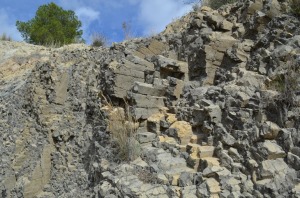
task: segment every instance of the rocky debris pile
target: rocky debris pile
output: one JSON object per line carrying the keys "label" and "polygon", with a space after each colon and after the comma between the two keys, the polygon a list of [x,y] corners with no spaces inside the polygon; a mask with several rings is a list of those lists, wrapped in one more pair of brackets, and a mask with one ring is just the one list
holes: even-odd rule
{"label": "rocky debris pile", "polygon": [[[299,61],[300,54],[299,19],[287,14],[288,1],[266,0],[248,0],[223,7],[217,11],[206,7],[188,14],[181,19],[169,25],[164,32],[151,38],[136,39],[113,45],[109,48],[92,48],[81,45],[72,45],[57,49],[51,49],[10,42],[1,42],[0,81],[0,147],[1,153],[0,192],[2,197],[187,197],[300,197],[299,169],[300,165],[300,116]],[[110,125],[114,118],[107,115],[107,102],[128,113],[139,123],[128,123],[134,125],[139,157],[131,162],[120,162],[115,144],[110,138]]]}

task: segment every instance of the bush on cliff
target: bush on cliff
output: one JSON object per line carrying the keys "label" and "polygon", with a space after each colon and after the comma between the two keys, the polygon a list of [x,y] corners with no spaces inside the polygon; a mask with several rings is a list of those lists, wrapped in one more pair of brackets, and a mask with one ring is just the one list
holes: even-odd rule
{"label": "bush on cliff", "polygon": [[212,8],[213,9],[217,9],[224,5],[234,3],[238,1],[239,0],[192,0],[187,2],[188,4],[192,3],[193,5],[193,9],[196,10],[200,8],[202,6],[207,6]]}
{"label": "bush on cliff", "polygon": [[12,40],[10,36],[6,35],[6,33],[4,33],[0,36],[0,40],[5,41],[11,41]]}
{"label": "bush on cliff", "polygon": [[107,39],[103,34],[99,33],[94,33],[91,38],[92,38],[92,46],[95,47],[106,46],[107,44]]}
{"label": "bush on cliff", "polygon": [[212,8],[213,9],[217,9],[224,5],[229,4],[235,3],[238,0],[202,0],[202,6],[208,6]]}
{"label": "bush on cliff", "polygon": [[25,41],[33,44],[37,44],[46,45],[50,43],[55,43],[59,45],[68,44],[73,43],[79,40],[83,40],[81,38],[83,32],[80,29],[81,23],[78,19],[73,10],[65,10],[58,6],[54,3],[48,3],[50,4],[43,5],[39,7],[34,18],[26,22],[17,21],[16,24],[17,28],[21,33]]}
{"label": "bush on cliff", "polygon": [[300,16],[300,0],[291,0],[290,2],[291,6],[290,4],[293,14]]}

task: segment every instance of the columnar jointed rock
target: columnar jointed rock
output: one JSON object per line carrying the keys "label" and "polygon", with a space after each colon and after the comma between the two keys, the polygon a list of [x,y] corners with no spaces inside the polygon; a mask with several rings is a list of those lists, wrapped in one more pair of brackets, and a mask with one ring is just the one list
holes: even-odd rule
{"label": "columnar jointed rock", "polygon": [[[300,193],[299,181],[300,159],[300,101],[299,88],[300,24],[299,19],[284,12],[288,12],[288,1],[266,0],[248,0],[223,7],[217,11],[204,6],[168,26],[164,32],[154,37],[137,39],[113,45],[109,48],[93,48],[82,45],[71,45],[56,49],[45,48],[22,43],[0,41],[0,148],[1,152],[0,197],[278,197],[298,197]],[[119,164],[117,145],[111,140],[109,132],[112,127],[127,123],[132,127],[136,139],[133,145],[131,140],[123,141],[141,152],[141,156],[131,162]],[[124,110],[124,119],[118,119],[106,109],[115,107]],[[138,123],[126,122],[128,112]]]}

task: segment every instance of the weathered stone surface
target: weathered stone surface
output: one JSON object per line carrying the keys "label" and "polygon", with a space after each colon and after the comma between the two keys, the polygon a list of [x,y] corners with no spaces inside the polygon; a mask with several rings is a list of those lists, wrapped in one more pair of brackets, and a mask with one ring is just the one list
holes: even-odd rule
{"label": "weathered stone surface", "polygon": [[299,155],[295,155],[295,154],[289,152],[287,156],[288,163],[296,170],[299,171],[300,169],[300,157]]}
{"label": "weathered stone surface", "polygon": [[144,83],[140,82],[134,82],[134,84],[132,90],[133,92],[145,95],[158,96],[164,96],[166,87],[156,87],[151,84]]}
{"label": "weathered stone surface", "polygon": [[195,185],[191,186],[184,187],[181,193],[182,197],[184,197],[197,198],[196,193],[196,191],[197,189]]}
{"label": "weathered stone surface", "polygon": [[188,67],[187,63],[164,57],[160,55],[158,56],[153,57],[153,61],[155,65],[155,69],[160,72],[160,77],[164,79],[166,79],[168,76],[176,78],[182,80],[187,80],[188,78]]}
{"label": "weathered stone surface", "polygon": [[260,133],[262,134],[265,139],[275,139],[277,136],[280,130],[280,127],[275,123],[268,121],[266,121],[263,125]]}
{"label": "weathered stone surface", "polygon": [[147,119],[147,127],[151,133],[152,132],[158,134],[160,134],[160,124],[161,120],[163,120],[165,116],[165,114],[160,112],[159,113],[153,114]]}
{"label": "weathered stone surface", "polygon": [[50,179],[51,167],[51,160],[50,155],[53,150],[52,145],[45,145],[41,158],[41,160],[36,166],[32,173],[31,178],[31,179],[26,181],[25,183],[24,190],[24,197],[29,198],[34,196],[41,192],[46,184],[48,183]]}
{"label": "weathered stone surface", "polygon": [[134,115],[135,119],[146,119],[148,118],[152,115],[160,112],[159,108],[143,108],[137,107],[133,109],[132,110],[132,114]]}
{"label": "weathered stone surface", "polygon": [[145,132],[141,133],[138,133],[137,136],[137,140],[141,143],[148,143],[154,141],[156,137],[156,134],[149,132]]}
{"label": "weathered stone surface", "polygon": [[282,158],[279,158],[275,160],[267,160],[262,162],[262,164],[261,175],[263,179],[272,178],[276,175],[275,173],[277,172],[281,174],[286,174],[288,170],[288,166],[287,165]]}
{"label": "weathered stone surface", "polygon": [[[108,48],[89,47],[82,44],[74,44],[55,49],[14,42],[0,41],[0,146],[1,154],[0,165],[0,197],[135,197],[298,197],[300,156],[299,109],[298,71],[295,66],[299,65],[300,43],[300,20],[289,13],[288,1],[254,0],[224,6],[217,11],[207,7],[196,9],[170,24],[163,33],[147,38],[138,38],[114,44]],[[110,139],[112,127],[124,125],[133,128],[130,139],[123,134],[125,147],[118,145],[118,141]],[[134,160],[121,162],[120,148],[131,148],[124,155],[140,150]],[[285,84],[290,78],[294,78],[292,86]],[[116,108],[122,112],[118,119]],[[134,120],[127,121],[131,114]],[[124,130],[119,130],[121,136]]]}
{"label": "weathered stone surface", "polygon": [[283,158],[287,155],[286,154],[279,145],[275,144],[277,143],[272,141],[267,140],[262,144],[261,143],[260,147],[263,153],[263,155],[265,155],[267,159],[271,159],[270,160],[278,158]]}
{"label": "weathered stone surface", "polygon": [[130,97],[133,103],[134,104],[138,107],[141,108],[159,108],[164,107],[164,97],[148,96],[149,95],[136,94],[132,93],[131,92]]}
{"label": "weathered stone surface", "polygon": [[219,192],[221,192],[221,189],[219,185],[219,182],[213,178],[209,178],[206,180],[206,184],[209,191],[211,195],[211,196],[218,195]]}
{"label": "weathered stone surface", "polygon": [[187,146],[187,150],[190,154],[191,156],[203,158],[210,157],[212,157],[214,153],[214,149],[216,149],[212,146],[201,146],[197,144],[188,144]]}
{"label": "weathered stone surface", "polygon": [[176,121],[171,125],[169,129],[173,131],[174,129],[174,134],[171,134],[179,140],[181,144],[185,145],[189,143],[191,138],[193,134],[191,125],[187,122],[183,121]]}

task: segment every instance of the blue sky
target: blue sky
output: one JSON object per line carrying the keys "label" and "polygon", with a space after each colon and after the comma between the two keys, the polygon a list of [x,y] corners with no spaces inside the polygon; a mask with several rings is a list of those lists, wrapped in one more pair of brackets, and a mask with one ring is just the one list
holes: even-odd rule
{"label": "blue sky", "polygon": [[183,0],[51,0],[0,0],[0,34],[5,33],[10,36],[15,40],[21,41],[22,38],[15,26],[16,20],[27,21],[34,17],[37,9],[41,5],[53,2],[60,6],[64,9],[73,10],[82,22],[83,37],[89,44],[91,39],[91,34],[98,33],[104,34],[108,38],[110,42],[118,42],[123,40],[124,36],[122,29],[122,23],[126,22],[131,25],[131,30],[134,36],[138,37],[150,35],[164,30],[165,26],[173,20],[185,14],[191,9],[191,5],[186,5]]}

